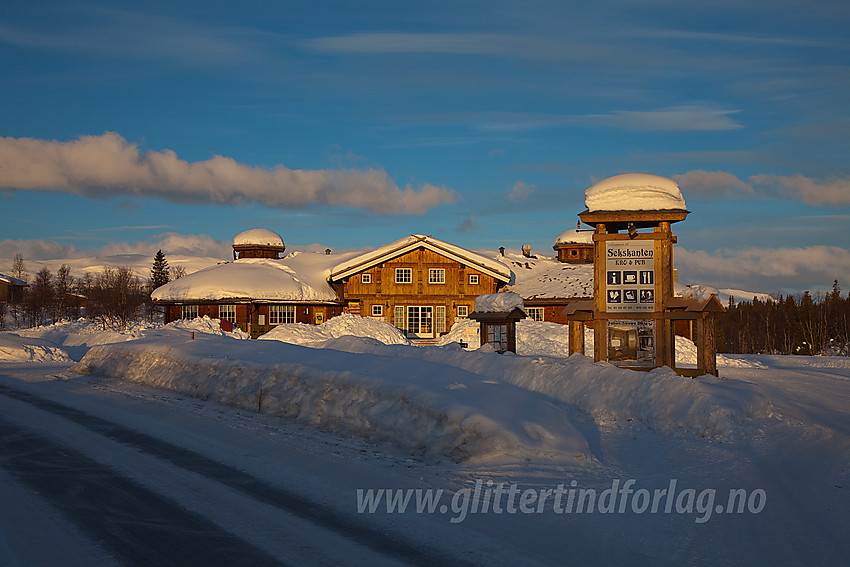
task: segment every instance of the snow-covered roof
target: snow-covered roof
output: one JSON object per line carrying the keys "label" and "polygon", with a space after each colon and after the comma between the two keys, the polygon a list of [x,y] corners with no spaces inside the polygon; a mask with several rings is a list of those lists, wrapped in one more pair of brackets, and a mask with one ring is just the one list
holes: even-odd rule
{"label": "snow-covered roof", "polygon": [[19,286],[28,287],[28,284],[24,281],[4,274],[0,274],[0,280],[9,284],[13,286]]}
{"label": "snow-covered roof", "polygon": [[593,230],[585,229],[571,229],[562,233],[556,238],[555,245],[578,244],[588,244],[592,245]]}
{"label": "snow-covered roof", "polygon": [[280,247],[285,246],[282,237],[277,233],[267,229],[259,228],[247,230],[239,234],[234,238],[233,245],[238,246],[255,245]]}
{"label": "snow-covered roof", "polygon": [[601,181],[588,188],[585,193],[585,204],[589,212],[608,211],[635,211],[686,210],[686,204],[677,183],[671,179],[655,175],[645,174],[624,174],[611,177]]}
{"label": "snow-covered roof", "polygon": [[153,300],[174,302],[211,301],[233,299],[250,299],[264,301],[325,302],[337,301],[337,295],[328,282],[331,266],[340,259],[339,255],[333,256],[323,254],[294,252],[282,260],[266,259],[242,259],[206,268],[170,282],[156,289],[152,294]]}
{"label": "snow-covered roof", "polygon": [[425,248],[479,270],[484,273],[504,282],[510,281],[511,277],[510,270],[502,263],[465,249],[425,235],[411,235],[372,251],[361,255],[335,266],[331,273],[332,280],[336,281],[370,268],[375,265],[404,254],[421,246]]}
{"label": "snow-covered roof", "polygon": [[524,310],[523,298],[519,295],[515,293],[495,293],[493,294],[484,294],[476,297],[474,311],[477,313],[509,313],[516,309]]}
{"label": "snow-covered roof", "polygon": [[502,259],[514,273],[514,280],[503,290],[519,294],[525,301],[553,299],[585,298],[593,296],[593,266],[589,264],[569,264],[560,262],[553,258],[541,256],[534,258],[527,258],[518,254],[507,253]]}

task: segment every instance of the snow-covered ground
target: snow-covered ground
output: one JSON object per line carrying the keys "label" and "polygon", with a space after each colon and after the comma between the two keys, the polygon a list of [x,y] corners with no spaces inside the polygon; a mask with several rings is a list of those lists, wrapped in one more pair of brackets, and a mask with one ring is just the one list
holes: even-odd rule
{"label": "snow-covered ground", "polygon": [[[844,535],[850,526],[850,358],[761,356],[718,357],[721,377],[682,378],[663,368],[647,373],[624,370],[577,355],[568,358],[563,326],[524,320],[518,326],[518,355],[478,351],[474,325],[461,323],[437,347],[413,347],[388,324],[339,317],[320,327],[284,325],[261,341],[241,340],[208,319],[101,334],[81,321],[0,336],[0,406],[26,423],[34,423],[3,388],[18,388],[196,451],[330,508],[354,522],[438,549],[453,561],[477,564],[769,564],[842,565],[850,561],[850,547]],[[357,497],[384,488],[444,490],[445,511],[388,513],[382,501],[371,514]],[[250,527],[213,512],[162,481],[144,479],[189,509],[197,508],[240,538],[257,539],[277,554],[267,526]],[[143,475],[131,459],[92,444],[91,453],[130,477]],[[0,521],[0,561],[21,551],[16,532],[26,528]],[[484,511],[479,496],[493,499],[500,483],[506,490],[516,483],[515,507]],[[594,505],[575,500],[569,512],[553,502],[560,485],[564,500],[594,491]],[[45,529],[64,548],[86,538]],[[678,363],[696,356],[692,343],[677,341]],[[2,489],[11,502],[27,503],[11,482]],[[321,558],[319,536],[308,536],[303,545]],[[727,497],[735,489],[744,491],[740,514]],[[228,491],[211,489],[213,498],[230,499]],[[57,439],[72,438],[70,430],[56,432]],[[38,423],[40,433],[48,436],[47,421]],[[28,545],[40,535],[26,531]]]}

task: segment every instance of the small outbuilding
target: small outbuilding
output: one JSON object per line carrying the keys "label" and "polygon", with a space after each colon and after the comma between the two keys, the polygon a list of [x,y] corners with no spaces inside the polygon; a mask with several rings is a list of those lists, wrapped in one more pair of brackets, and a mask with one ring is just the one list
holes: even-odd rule
{"label": "small outbuilding", "polygon": [[576,264],[593,264],[593,230],[587,229],[581,229],[579,220],[576,228],[564,232],[557,237],[553,248],[556,252],[558,261],[563,263]]}
{"label": "small outbuilding", "polygon": [[526,318],[522,297],[514,293],[496,293],[477,296],[475,302],[475,311],[469,315],[470,319],[480,322],[480,346],[487,344],[491,345],[495,351],[501,354],[508,351],[516,353],[516,322]]}

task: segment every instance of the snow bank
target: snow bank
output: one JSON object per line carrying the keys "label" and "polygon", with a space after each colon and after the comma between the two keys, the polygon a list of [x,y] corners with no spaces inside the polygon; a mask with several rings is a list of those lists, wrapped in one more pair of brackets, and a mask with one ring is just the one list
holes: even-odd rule
{"label": "snow bank", "polygon": [[163,331],[176,330],[223,336],[238,339],[250,339],[250,334],[243,331],[238,327],[234,327],[233,331],[224,331],[221,327],[221,320],[216,318],[212,318],[205,316],[192,319],[179,319],[163,327]]}
{"label": "snow bank", "polygon": [[[352,340],[325,343],[327,348],[343,349],[350,352],[380,353],[419,360],[436,361],[499,381],[544,394],[553,400],[566,403],[592,416],[599,425],[623,424],[628,421],[638,422],[659,430],[699,436],[724,437],[732,434],[738,425],[749,419],[766,418],[772,415],[772,407],[768,399],[758,387],[749,383],[706,376],[695,378],[678,377],[670,368],[660,368],[646,373],[617,368],[607,363],[593,363],[592,358],[579,355],[569,357],[509,356],[480,351],[466,352],[449,345],[439,348],[394,347]],[[753,366],[752,362],[741,360],[741,365]]]}
{"label": "snow bank", "polygon": [[[517,322],[517,352],[524,356],[543,356],[566,357],[569,350],[569,335],[566,326],[555,323],[534,321],[529,319],[525,319]],[[449,333],[439,338],[436,342],[436,346],[444,346],[462,341],[467,345],[466,350],[478,350],[480,343],[480,323],[470,319],[462,319],[453,325]],[[593,357],[593,340],[592,331],[587,330],[585,334],[585,354]]]}
{"label": "snow bank", "polygon": [[149,329],[161,327],[161,323],[131,322],[125,331],[104,330],[100,324],[88,319],[81,318],[74,321],[63,321],[50,325],[15,331],[18,335],[26,337],[43,339],[56,345],[69,347],[90,346],[140,339]]}
{"label": "snow bank", "polygon": [[677,183],[671,179],[659,176],[646,174],[625,174],[608,178],[597,183],[586,190],[585,195],[585,204],[589,212],[608,211],[641,211],[664,210],[686,210],[686,204]]}
{"label": "snow bank", "polygon": [[475,311],[478,313],[509,313],[518,308],[524,312],[524,305],[522,297],[515,293],[503,293],[485,294],[477,296],[475,300]]}
{"label": "snow bank", "polygon": [[301,323],[279,325],[258,338],[268,340],[274,340],[311,347],[321,347],[325,341],[344,336],[354,336],[371,338],[384,344],[411,344],[404,333],[391,324],[374,319],[350,314],[343,314],[334,317],[317,326]]}
{"label": "snow bank", "polygon": [[[696,368],[697,362],[697,348],[694,342],[682,336],[675,336],[675,346],[676,364],[680,367],[689,367]],[[734,358],[718,353],[716,356],[716,363],[718,367],[737,368],[765,368],[765,365],[755,360],[749,360],[741,358]]]}
{"label": "snow bank", "polygon": [[47,341],[20,336],[12,333],[0,333],[0,361],[7,362],[45,362],[49,361],[73,363],[67,352],[57,346],[48,344]]}
{"label": "snow bank", "polygon": [[[585,438],[572,424],[566,409],[541,394],[437,362],[399,358],[392,352],[381,354],[354,354],[331,349],[313,349],[270,341],[230,341],[213,335],[192,341],[172,341],[170,349],[161,337],[92,348],[72,372],[101,375],[137,382],[239,407],[290,418],[335,432],[393,444],[420,455],[443,455],[459,461],[489,461],[531,459],[563,463],[580,463],[592,458]],[[367,344],[370,348],[424,350],[400,345],[384,345],[376,341],[348,336],[331,342]]]}
{"label": "snow bank", "polygon": [[165,333],[177,331],[188,333],[193,332],[225,336],[247,340],[251,336],[237,328],[232,332],[226,332],[221,329],[219,319],[212,319],[206,316],[188,320],[181,319],[164,326],[159,322],[136,321],[129,324],[125,331],[105,330],[96,322],[83,318],[73,321],[64,321],[50,325],[16,331],[17,336],[41,339],[59,346],[68,347],[87,347],[136,340],[152,333]]}

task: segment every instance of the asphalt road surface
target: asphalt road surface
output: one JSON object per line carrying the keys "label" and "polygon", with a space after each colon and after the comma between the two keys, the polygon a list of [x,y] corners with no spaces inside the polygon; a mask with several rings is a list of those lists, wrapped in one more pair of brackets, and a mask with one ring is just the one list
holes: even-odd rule
{"label": "asphalt road surface", "polygon": [[422,565],[458,563],[443,552],[391,537],[300,496],[280,489],[233,467],[123,425],[47,399],[6,379],[0,381],[0,502],[4,502],[0,531],[0,565],[64,564],[171,565],[302,565],[306,564],[373,565],[407,564]]}

